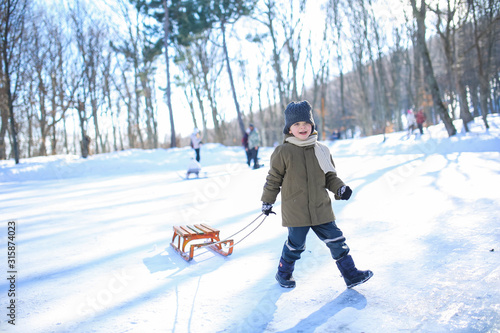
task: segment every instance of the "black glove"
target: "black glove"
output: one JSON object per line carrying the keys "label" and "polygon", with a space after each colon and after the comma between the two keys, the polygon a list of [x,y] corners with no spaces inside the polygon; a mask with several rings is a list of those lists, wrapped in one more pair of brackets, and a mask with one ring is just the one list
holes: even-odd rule
{"label": "black glove", "polygon": [[337,194],[341,199],[342,200],[347,200],[351,197],[352,191],[349,186],[345,186],[345,185],[338,189],[338,193]]}
{"label": "black glove", "polygon": [[272,210],[272,204],[265,202],[263,202],[262,207],[262,212],[267,216],[272,213],[273,214],[277,214],[273,211]]}

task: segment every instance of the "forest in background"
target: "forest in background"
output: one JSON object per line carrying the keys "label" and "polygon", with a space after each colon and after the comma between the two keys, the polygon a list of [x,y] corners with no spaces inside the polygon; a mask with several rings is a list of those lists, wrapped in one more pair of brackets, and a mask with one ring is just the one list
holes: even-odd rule
{"label": "forest in background", "polygon": [[472,118],[481,116],[488,128],[486,114],[500,112],[500,46],[499,41],[500,3],[489,0],[351,0],[196,0],[188,1],[174,0],[56,1],[0,0],[0,159],[15,159],[53,154],[78,154],[82,156],[133,148],[145,149],[175,147],[189,144],[188,139],[176,130],[176,122],[187,119],[204,133],[204,142],[218,142],[228,145],[239,145],[248,123],[254,123],[261,133],[265,146],[282,140],[283,111],[290,101],[306,99],[312,104],[317,128],[323,140],[335,131],[342,137],[352,137],[355,133],[364,136],[404,129],[403,116],[408,109],[424,109],[429,124],[443,122],[450,137],[456,133],[452,120],[462,118],[465,131]]}

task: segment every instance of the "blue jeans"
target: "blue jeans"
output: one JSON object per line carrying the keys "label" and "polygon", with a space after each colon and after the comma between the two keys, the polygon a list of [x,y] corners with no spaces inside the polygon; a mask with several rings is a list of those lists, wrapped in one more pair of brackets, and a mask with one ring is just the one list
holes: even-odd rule
{"label": "blue jeans", "polygon": [[195,158],[197,162],[200,162],[200,148],[194,148],[196,157]]}
{"label": "blue jeans", "polygon": [[349,253],[349,248],[345,242],[345,238],[341,230],[336,226],[335,221],[323,224],[309,227],[288,227],[288,238],[283,247],[282,258],[289,262],[293,262],[301,258],[301,253],[305,251],[305,244],[307,234],[311,228],[316,234],[326,245],[330,250],[332,257],[336,260],[341,258]]}
{"label": "blue jeans", "polygon": [[254,148],[249,148],[249,154],[250,156],[249,161],[252,161],[253,159],[253,166],[254,168],[258,168],[259,167],[258,156],[258,148],[252,147]]}

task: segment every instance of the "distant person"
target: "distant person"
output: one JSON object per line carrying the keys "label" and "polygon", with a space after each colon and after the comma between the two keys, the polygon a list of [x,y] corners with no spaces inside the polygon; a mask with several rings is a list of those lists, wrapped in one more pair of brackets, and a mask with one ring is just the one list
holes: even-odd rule
{"label": "distant person", "polygon": [[261,197],[263,214],[269,215],[279,193],[281,192],[282,225],[288,229],[288,238],[284,244],[276,275],[276,279],[283,288],[294,288],[296,283],[292,275],[294,268],[295,262],[301,258],[301,254],[305,251],[306,237],[310,229],[322,240],[329,249],[341,273],[348,289],[365,282],[372,277],[373,273],[369,270],[363,271],[356,268],[342,232],[336,225],[330,197],[326,190],[333,192],[336,200],[348,200],[353,192],[338,176],[328,147],[318,142],[318,135],[316,131],[310,104],[306,101],[289,103],[285,111],[284,143],[275,148],[270,160],[270,167]]}
{"label": "distant person", "polygon": [[198,177],[201,170],[201,164],[193,158],[192,158],[190,163],[189,163],[187,172],[186,177],[187,179],[191,174],[195,174],[197,178]]}
{"label": "distant person", "polygon": [[339,131],[335,130],[334,130],[328,139],[332,141],[340,139],[341,135]]}
{"label": "distant person", "polygon": [[195,128],[192,134],[190,139],[191,141],[191,147],[195,150],[196,160],[198,162],[200,162],[200,150],[202,143],[202,139],[200,131],[196,128]]}
{"label": "distant person", "polygon": [[423,135],[423,125],[426,120],[426,116],[421,108],[417,113],[416,117],[416,121],[418,129],[419,129],[421,135]]}
{"label": "distant person", "polygon": [[242,141],[242,146],[244,147],[247,159],[247,165],[250,166],[250,160],[251,162],[250,156],[251,158],[250,153],[248,145],[248,139],[250,131],[250,130],[251,129],[247,128],[243,136]]}
{"label": "distant person", "polygon": [[82,140],[80,142],[81,147],[82,155],[83,158],[87,158],[89,156],[90,150],[91,137],[87,135],[84,135]]}
{"label": "distant person", "polygon": [[407,112],[407,119],[408,133],[408,137],[410,137],[412,135],[415,128],[416,122],[415,116],[412,110],[410,108]]}
{"label": "distant person", "polygon": [[253,124],[250,124],[249,127],[250,131],[248,137],[248,144],[250,157],[250,161],[254,160],[253,161],[253,169],[258,169],[260,166],[258,160],[258,151],[261,144],[260,134]]}

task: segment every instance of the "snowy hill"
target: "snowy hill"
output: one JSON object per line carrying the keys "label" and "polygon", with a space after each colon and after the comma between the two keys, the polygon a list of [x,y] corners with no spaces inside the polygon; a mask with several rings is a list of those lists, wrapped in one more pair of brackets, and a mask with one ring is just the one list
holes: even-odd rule
{"label": "snowy hill", "polygon": [[[344,232],[354,260],[360,269],[371,269],[375,276],[365,284],[348,291],[327,248],[312,232],[308,237],[307,248],[295,269],[296,289],[288,290],[279,287],[273,278],[287,232],[281,225],[279,196],[275,208],[277,215],[268,217],[262,225],[235,247],[232,256],[224,257],[204,249],[198,249],[192,262],[185,262],[170,246],[173,226],[204,222],[220,229],[222,239],[242,229],[260,214],[260,197],[272,148],[261,148],[260,157],[266,167],[256,170],[248,169],[242,148],[210,144],[202,146],[201,161],[208,178],[185,181],[181,179],[187,164],[194,155],[190,148],[147,150],[131,150],[82,158],[75,156],[55,156],[25,159],[17,166],[11,161],[0,161],[1,247],[3,273],[9,277],[7,242],[9,221],[15,221],[15,282],[4,279],[0,282],[0,304],[4,312],[0,324],[1,332],[483,332],[500,332],[500,116],[489,116],[490,130],[486,132],[480,119],[472,126],[472,132],[448,138],[442,125],[430,127],[422,137],[407,137],[406,132],[391,133],[383,143],[383,136],[328,142],[340,177],[355,190],[350,200],[333,202],[338,227]],[[8,323],[10,303],[15,303],[15,326]],[[233,238],[238,242],[249,232],[250,228]]]}

